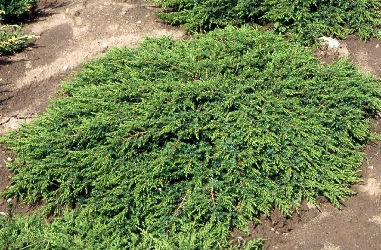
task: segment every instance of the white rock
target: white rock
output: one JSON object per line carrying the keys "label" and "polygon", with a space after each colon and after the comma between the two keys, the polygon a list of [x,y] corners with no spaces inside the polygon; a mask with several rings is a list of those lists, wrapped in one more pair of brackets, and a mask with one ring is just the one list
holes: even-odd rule
{"label": "white rock", "polygon": [[336,50],[340,48],[340,42],[337,40],[333,38],[324,36],[319,39],[321,41],[322,45],[324,45],[328,47],[328,49],[332,49]]}
{"label": "white rock", "polygon": [[102,48],[107,49],[108,48],[108,44],[107,43],[103,43],[101,44]]}
{"label": "white rock", "polygon": [[8,198],[10,199],[7,199],[7,203],[11,203],[12,202],[12,198]]}
{"label": "white rock", "polygon": [[11,157],[7,157],[7,161],[10,162],[14,161],[13,160]]}
{"label": "white rock", "polygon": [[310,209],[316,209],[316,206],[313,204],[309,202],[307,202],[307,207]]}
{"label": "white rock", "polygon": [[137,20],[137,24],[141,24],[143,22],[139,20],[138,22]]}
{"label": "white rock", "polygon": [[4,212],[0,212],[0,216],[5,216],[7,214]]}
{"label": "white rock", "polygon": [[67,65],[65,65],[61,68],[65,71],[67,70],[69,66]]}

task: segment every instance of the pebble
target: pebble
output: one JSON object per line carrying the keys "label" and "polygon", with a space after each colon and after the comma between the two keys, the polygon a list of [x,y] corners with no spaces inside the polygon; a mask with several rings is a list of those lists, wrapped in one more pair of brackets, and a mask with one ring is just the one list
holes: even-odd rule
{"label": "pebble", "polygon": [[4,212],[0,212],[1,217],[2,216],[5,216],[7,214]]}
{"label": "pebble", "polygon": [[68,65],[65,65],[61,68],[65,71],[68,69]]}
{"label": "pebble", "polygon": [[316,206],[313,204],[309,202],[307,202],[307,207],[310,209],[316,209]]}
{"label": "pebble", "polygon": [[108,44],[107,43],[103,43],[101,44],[102,48],[107,49],[108,48]]}
{"label": "pebble", "polygon": [[12,198],[8,198],[10,199],[7,199],[7,203],[11,203],[12,202]]}
{"label": "pebble", "polygon": [[143,22],[139,20],[138,22],[137,20],[137,24],[141,24]]}
{"label": "pebble", "polygon": [[340,47],[341,46],[339,41],[333,38],[329,37],[326,37],[324,36],[319,39],[322,41],[322,44],[327,46],[329,50],[330,49],[339,49]]}
{"label": "pebble", "polygon": [[11,157],[7,157],[7,161],[10,162],[14,161],[13,160]]}

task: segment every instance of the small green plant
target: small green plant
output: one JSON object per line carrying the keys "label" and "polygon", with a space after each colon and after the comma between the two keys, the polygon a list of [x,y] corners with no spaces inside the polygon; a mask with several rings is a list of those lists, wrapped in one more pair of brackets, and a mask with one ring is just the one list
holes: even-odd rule
{"label": "small green plant", "polygon": [[294,1],[286,0],[221,0],[217,1],[213,0],[198,1],[190,0],[157,0],[155,1],[161,3],[166,11],[159,14],[159,17],[174,24],[185,24],[188,30],[196,32],[231,25],[240,26],[245,24],[273,26],[274,30],[282,34],[286,34],[293,40],[308,44],[316,42],[318,38],[324,35],[333,36],[344,38],[350,34],[357,33],[361,39],[366,40],[373,36],[380,37],[381,19],[381,2],[377,0],[356,0],[352,1],[344,0],[335,1],[327,0],[298,0]]}
{"label": "small green plant", "polygon": [[[15,173],[11,187],[2,194],[6,198],[16,196],[31,204],[44,199],[49,215],[60,214],[49,223],[39,216],[17,216],[11,220],[0,219],[0,243],[11,248],[39,249],[42,244],[50,249],[223,249],[234,248],[228,240],[233,227],[247,231],[247,220],[256,220],[261,213],[268,214],[273,207],[278,207],[284,214],[290,214],[297,209],[304,198],[313,203],[316,196],[324,195],[336,206],[349,195],[354,194],[349,185],[359,181],[358,171],[365,154],[359,151],[370,139],[379,136],[369,131],[369,118],[381,109],[381,88],[378,80],[362,73],[345,59],[328,66],[322,65],[314,55],[299,45],[287,42],[281,36],[245,27],[238,29],[229,27],[194,37],[188,41],[175,41],[171,38],[148,39],[137,49],[114,49],[105,56],[86,64],[73,80],[62,84],[62,98],[53,101],[46,113],[1,139],[19,155],[8,167]],[[251,249],[260,249],[262,241],[258,239],[241,246]]]}
{"label": "small green plant", "polygon": [[14,24],[11,25],[6,23],[11,20],[14,21],[21,17],[25,12],[29,11],[36,6],[36,0],[0,0],[0,55],[8,55],[22,50],[26,47],[28,42],[37,38],[36,36],[30,35],[25,35],[20,25]]}
{"label": "small green plant", "polygon": [[22,50],[27,47],[27,42],[28,42],[37,38],[37,36],[29,35],[25,35],[23,31],[22,30],[21,26],[17,25],[1,25],[0,23],[0,55],[8,55]]}
{"label": "small green plant", "polygon": [[37,0],[0,0],[0,10],[4,11],[3,15],[0,17],[0,21],[4,21],[6,22],[10,20],[14,21],[20,18],[22,15],[36,7],[37,3]]}

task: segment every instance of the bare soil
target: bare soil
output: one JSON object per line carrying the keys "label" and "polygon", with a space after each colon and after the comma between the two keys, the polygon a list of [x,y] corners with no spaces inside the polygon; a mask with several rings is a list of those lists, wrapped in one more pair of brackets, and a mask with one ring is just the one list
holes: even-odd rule
{"label": "bare soil", "polygon": [[[138,0],[39,0],[39,17],[25,26],[26,33],[40,36],[29,49],[14,56],[0,58],[0,133],[3,134],[18,127],[44,111],[60,85],[61,81],[69,78],[71,73],[79,68],[83,63],[103,54],[112,47],[117,46],[135,47],[147,36],[172,36],[177,39],[184,38],[185,34],[181,29],[168,26],[159,21],[155,14],[160,9],[155,5]],[[318,198],[319,208],[304,202],[299,212],[287,219],[276,208],[269,217],[261,216],[261,224],[249,222],[251,233],[247,235],[234,229],[234,239],[268,238],[264,249],[279,250],[342,250],[363,249],[372,250],[381,249],[381,142],[373,141],[364,149],[369,160],[363,163],[361,170],[363,182],[352,187],[358,194],[346,200],[340,209],[335,208],[322,198]],[[364,43],[353,36],[341,42],[342,46],[338,52],[326,51],[316,51],[317,56],[322,57],[322,63],[329,63],[340,57],[348,57],[365,72],[381,78],[381,41],[373,40]],[[12,174],[6,167],[5,162],[13,160],[16,156],[0,144],[0,192],[9,187]],[[28,214],[36,208],[25,205],[13,199],[14,212]],[[381,119],[377,116],[373,121],[372,129],[381,133]],[[0,198],[0,214],[8,212],[8,202]]]}

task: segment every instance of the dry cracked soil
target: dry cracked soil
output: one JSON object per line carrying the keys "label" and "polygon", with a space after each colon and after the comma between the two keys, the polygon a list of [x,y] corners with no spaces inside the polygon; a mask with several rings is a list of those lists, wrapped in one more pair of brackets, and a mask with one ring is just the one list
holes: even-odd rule
{"label": "dry cracked soil", "polygon": [[[181,29],[166,25],[159,21],[155,13],[160,10],[158,6],[138,0],[40,0],[38,4],[38,17],[24,26],[26,33],[39,36],[32,46],[21,53],[8,57],[0,57],[0,133],[3,134],[18,127],[44,111],[60,85],[61,81],[69,78],[71,72],[78,70],[81,64],[105,53],[107,49],[116,46],[136,47],[147,36],[156,37],[166,35],[179,39],[187,37]],[[319,209],[309,203],[303,203],[299,212],[286,219],[275,209],[270,216],[261,216],[261,224],[249,223],[251,232],[248,236],[234,229],[234,237],[246,239],[261,237],[267,238],[265,249],[274,250],[350,250],[354,249],[371,250],[381,250],[381,142],[373,141],[364,149],[368,158],[361,167],[361,175],[363,182],[352,187],[358,194],[344,201],[340,210],[335,208],[322,198],[317,199],[320,204]],[[381,78],[381,41],[371,40],[365,43],[353,36],[342,42],[339,52],[317,51],[317,56],[321,57],[323,63],[328,63],[340,57],[349,57],[362,71]],[[0,192],[9,187],[12,174],[6,167],[6,162],[14,159],[15,155],[0,144]],[[14,212],[27,214],[36,208],[28,206],[19,201],[14,201]],[[381,133],[381,119],[377,116],[373,121],[372,129]],[[8,208],[7,200],[0,199],[0,215],[6,213]]]}

